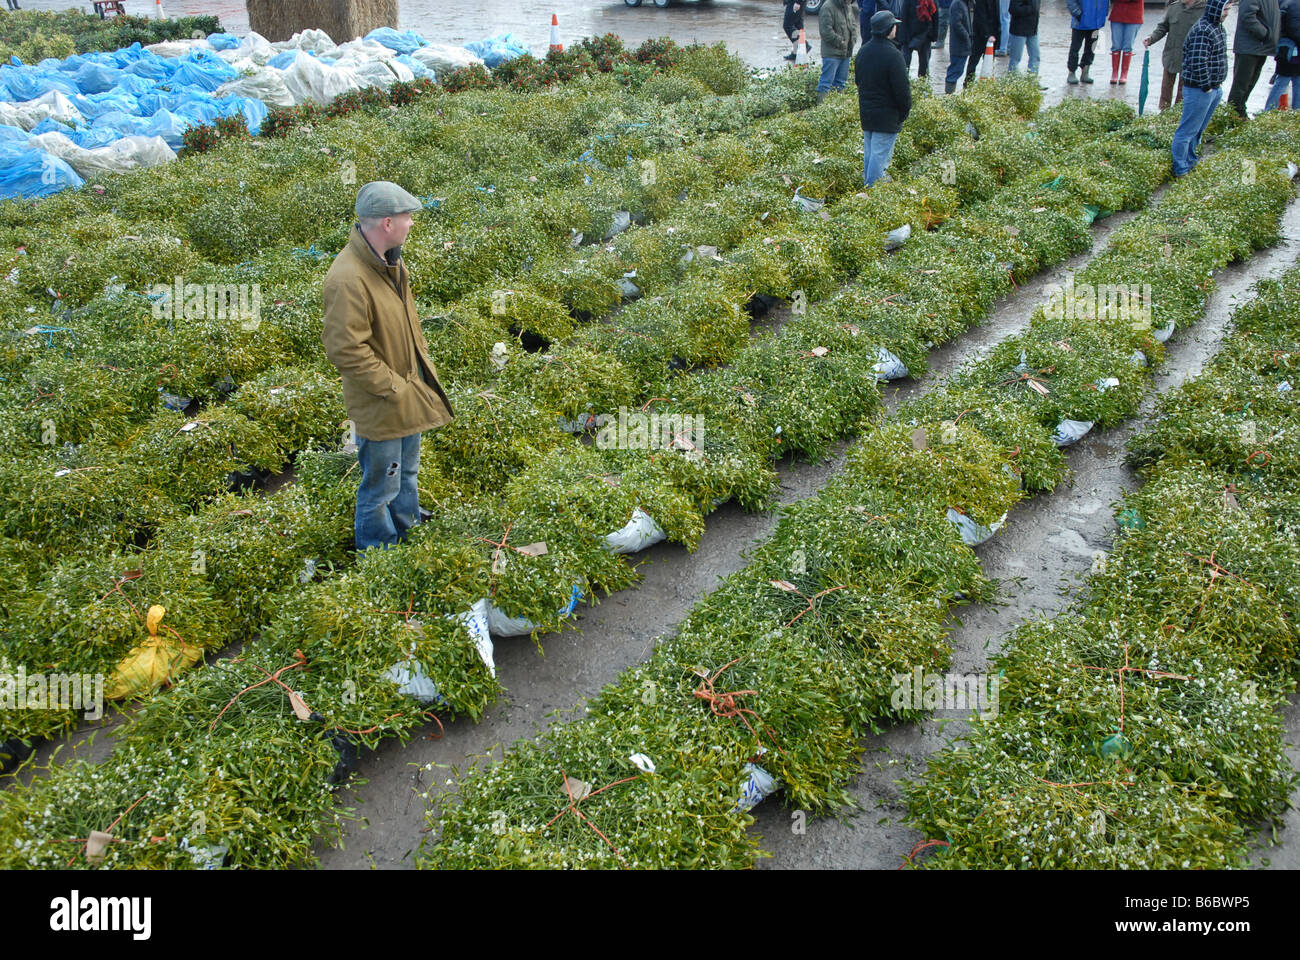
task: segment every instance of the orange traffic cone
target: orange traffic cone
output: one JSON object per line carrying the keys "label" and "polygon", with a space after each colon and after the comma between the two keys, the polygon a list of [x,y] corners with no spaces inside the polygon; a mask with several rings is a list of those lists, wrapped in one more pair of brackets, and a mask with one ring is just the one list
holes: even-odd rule
{"label": "orange traffic cone", "polygon": [[805,36],[805,29],[801,27],[799,33],[795,61],[796,65],[808,64],[808,59],[807,46]]}
{"label": "orange traffic cone", "polygon": [[1279,110],[1285,111],[1290,109],[1289,98],[1289,94],[1284,92],[1280,96],[1278,106]]}
{"label": "orange traffic cone", "polygon": [[995,38],[991,36],[987,40],[986,50],[981,62],[980,73],[980,78],[991,78],[994,74],[994,62]]}
{"label": "orange traffic cone", "polygon": [[162,4],[162,0],[155,0],[155,12],[158,19],[167,19]]}
{"label": "orange traffic cone", "polygon": [[558,23],[557,15],[553,13],[552,18],[550,38],[550,45],[549,49],[552,51],[562,51],[563,47],[559,40]]}

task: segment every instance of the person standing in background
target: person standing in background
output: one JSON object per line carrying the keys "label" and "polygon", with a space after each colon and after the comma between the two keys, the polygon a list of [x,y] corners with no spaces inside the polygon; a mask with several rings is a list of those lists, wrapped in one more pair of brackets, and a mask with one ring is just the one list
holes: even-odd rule
{"label": "person standing in background", "polygon": [[938,20],[938,36],[934,44],[934,48],[942,48],[945,44],[947,33],[951,0],[937,0]]}
{"label": "person standing in background", "polygon": [[[791,52],[783,58],[791,62],[797,59],[798,47],[800,40],[800,32],[805,28],[804,15],[804,3],[800,0],[784,0],[783,32],[791,41],[793,45]],[[811,49],[811,45],[807,43],[807,50]]]}
{"label": "person standing in background", "polygon": [[932,44],[937,36],[938,25],[936,0],[903,0],[903,17],[899,32],[905,68],[910,71],[910,64],[913,52],[918,56],[918,77],[927,77]]}
{"label": "person standing in background", "polygon": [[897,20],[888,10],[878,10],[870,20],[871,39],[863,44],[857,55],[855,63],[855,82],[858,87],[860,121],[864,135],[864,184],[869,187],[883,176],[890,162],[899,132],[911,109],[910,85],[902,54],[892,41],[897,31]]}
{"label": "person standing in background", "polygon": [[968,0],[971,6],[973,30],[971,48],[966,71],[966,82],[968,83],[974,78],[981,58],[985,53],[988,39],[997,35],[999,28],[999,9],[998,0]]}
{"label": "person standing in background", "polygon": [[996,43],[995,56],[1007,56],[1011,14],[1010,13],[1010,0],[999,0],[999,25],[998,38]]}
{"label": "person standing in background", "polygon": [[1284,0],[1280,3],[1281,23],[1281,33],[1276,61],[1276,73],[1264,109],[1276,109],[1279,105],[1281,96],[1290,84],[1291,90],[1291,105],[1293,109],[1300,108],[1300,36],[1300,0]]}
{"label": "person standing in background", "polygon": [[819,11],[820,49],[822,60],[821,76],[817,88],[817,102],[821,103],[830,89],[841,90],[846,86],[850,63],[857,40],[857,27],[852,14],[851,0],[826,0]]}
{"label": "person standing in background", "polygon": [[1038,75],[1040,62],[1040,52],[1038,38],[1038,30],[1041,0],[1011,0],[1011,22],[1008,46],[1008,73],[1017,73],[1021,56],[1028,48],[1028,72],[1032,75]]}
{"label": "person standing in background", "polygon": [[[1071,84],[1083,83],[1090,84],[1094,82],[1089,71],[1094,59],[1094,48],[1098,33],[1105,22],[1108,10],[1108,0],[1067,0],[1067,7],[1071,15],[1071,40],[1067,60],[1068,73],[1067,82]],[[1082,73],[1076,76],[1076,70],[1082,65]],[[1082,60],[1079,52],[1082,46]]]}
{"label": "person standing in background", "polygon": [[1242,118],[1247,117],[1246,104],[1268,57],[1277,55],[1280,34],[1280,11],[1278,0],[1241,0],[1233,42],[1233,80],[1227,100]]}
{"label": "person standing in background", "polygon": [[[1170,107],[1171,103],[1181,103],[1183,98],[1182,82],[1180,76],[1184,42],[1191,27],[1204,13],[1205,0],[1170,0],[1163,16],[1157,26],[1143,42],[1147,48],[1164,38],[1165,46],[1162,56],[1163,76],[1158,107],[1162,112]],[[1175,82],[1177,82],[1177,93],[1174,99]]]}
{"label": "person standing in background", "polygon": [[964,76],[973,47],[973,22],[968,0],[951,0],[949,11],[949,63],[945,78],[945,94],[951,94],[957,91],[957,83]]}
{"label": "person standing in background", "polygon": [[1133,54],[1133,45],[1144,19],[1144,0],[1112,0],[1109,18],[1111,26],[1111,53],[1112,69],[1111,84],[1125,84]]}
{"label": "person standing in background", "polygon": [[1226,17],[1227,0],[1207,0],[1205,12],[1189,31],[1185,41],[1182,69],[1184,96],[1180,121],[1171,145],[1173,175],[1178,178],[1186,174],[1200,161],[1197,149],[1210,120],[1222,97],[1222,85],[1227,73],[1226,34],[1221,23]]}

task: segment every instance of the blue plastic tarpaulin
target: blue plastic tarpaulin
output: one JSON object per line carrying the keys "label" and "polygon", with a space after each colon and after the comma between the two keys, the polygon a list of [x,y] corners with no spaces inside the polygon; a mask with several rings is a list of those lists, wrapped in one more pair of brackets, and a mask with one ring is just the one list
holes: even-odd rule
{"label": "blue plastic tarpaulin", "polygon": [[487,68],[493,68],[506,61],[530,52],[527,46],[520,41],[512,34],[502,34],[480,41],[474,41],[464,44],[464,48],[484,60]]}
{"label": "blue plastic tarpaulin", "polygon": [[49,195],[70,187],[81,187],[85,182],[66,162],[42,150],[24,150],[20,153],[4,156],[0,164],[0,198],[29,197],[40,197]]}
{"label": "blue plastic tarpaulin", "polygon": [[390,27],[380,27],[368,33],[364,39],[375,41],[399,53],[408,54],[425,45],[424,39],[418,34],[410,30],[400,32]]}

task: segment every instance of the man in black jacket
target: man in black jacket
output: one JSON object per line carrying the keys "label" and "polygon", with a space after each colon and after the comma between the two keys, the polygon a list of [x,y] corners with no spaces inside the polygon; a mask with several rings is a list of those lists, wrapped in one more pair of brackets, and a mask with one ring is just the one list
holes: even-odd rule
{"label": "man in black jacket", "polygon": [[972,46],[967,67],[966,78],[968,84],[974,77],[985,52],[988,38],[1000,36],[1000,14],[998,0],[969,0],[971,6],[973,27]]}
{"label": "man in black jacket", "polygon": [[911,108],[911,96],[907,70],[901,53],[891,40],[897,30],[897,20],[889,10],[879,10],[870,19],[871,39],[860,48],[855,62],[855,81],[858,87],[860,120],[864,135],[864,183],[869,187],[883,175],[891,159],[898,134]]}

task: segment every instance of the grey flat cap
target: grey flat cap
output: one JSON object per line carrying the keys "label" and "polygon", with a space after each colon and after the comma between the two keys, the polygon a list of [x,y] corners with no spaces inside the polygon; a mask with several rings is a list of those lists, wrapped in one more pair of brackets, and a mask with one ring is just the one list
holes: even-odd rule
{"label": "grey flat cap", "polygon": [[398,185],[388,181],[374,181],[362,186],[357,195],[355,211],[358,218],[388,217],[403,213],[414,213],[424,208],[422,202]]}
{"label": "grey flat cap", "polygon": [[880,10],[871,16],[869,24],[872,34],[876,36],[886,36],[898,21],[889,10]]}

